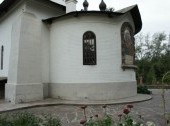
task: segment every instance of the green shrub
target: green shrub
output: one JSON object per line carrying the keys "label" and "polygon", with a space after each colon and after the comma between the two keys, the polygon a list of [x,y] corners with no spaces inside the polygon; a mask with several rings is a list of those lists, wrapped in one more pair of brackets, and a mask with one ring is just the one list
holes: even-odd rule
{"label": "green shrub", "polygon": [[40,126],[40,125],[42,122],[42,120],[34,115],[30,113],[18,113],[12,117],[15,119],[12,120],[13,124],[13,126]]}
{"label": "green shrub", "polygon": [[45,126],[61,126],[61,122],[58,118],[54,118],[50,116],[47,116],[45,120],[47,121],[42,125]]}
{"label": "green shrub", "polygon": [[87,126],[112,126],[113,125],[113,121],[111,117],[107,115],[107,116],[101,119],[98,119],[94,121],[95,120],[91,119],[84,125]]}
{"label": "green shrub", "polygon": [[[133,120],[134,117],[131,116],[131,110],[132,110],[134,106],[131,104],[128,105],[127,104],[120,114],[117,115],[117,116],[119,120],[114,120],[113,116],[112,115],[108,115],[107,111],[105,111],[107,107],[107,105],[104,105],[103,108],[104,112],[102,117],[102,115],[98,116],[98,114],[94,116],[91,116],[90,119],[87,119],[86,117],[89,117],[86,114],[86,112],[84,112],[84,116],[85,118],[83,119],[80,120],[80,124],[83,126],[144,126],[144,124],[140,121],[138,120],[137,122],[134,118]],[[88,107],[80,107],[84,110],[82,111],[86,111],[86,108]],[[152,122],[149,123],[151,123],[155,126],[156,125]],[[150,125],[145,125],[148,126],[152,126]]]}
{"label": "green shrub", "polygon": [[137,89],[137,93],[142,94],[151,94],[153,93],[149,90],[148,89],[146,86],[138,86]]}
{"label": "green shrub", "polygon": [[164,83],[169,84],[170,84],[170,75],[169,73],[166,77],[165,75],[164,82]]}
{"label": "green shrub", "polygon": [[46,117],[42,119],[41,118],[34,115],[34,114],[23,112],[25,113],[9,114],[11,115],[1,116],[0,114],[0,126],[61,126],[61,123],[59,119],[58,118],[54,118],[50,116]]}
{"label": "green shrub", "polygon": [[12,122],[8,120],[7,119],[6,115],[5,117],[0,116],[0,126],[13,126]]}

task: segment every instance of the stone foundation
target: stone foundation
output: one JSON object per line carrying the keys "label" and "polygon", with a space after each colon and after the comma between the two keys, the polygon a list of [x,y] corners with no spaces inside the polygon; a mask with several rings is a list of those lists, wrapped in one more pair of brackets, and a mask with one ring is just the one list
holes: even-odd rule
{"label": "stone foundation", "polygon": [[74,84],[66,83],[57,83],[49,84],[49,92],[50,97],[54,98],[58,98],[68,100],[109,100],[125,98],[135,96],[137,95],[137,86],[135,81],[133,82],[121,82],[103,83],[78,83]]}
{"label": "stone foundation", "polygon": [[19,103],[28,102],[40,100],[43,100],[43,85],[41,84],[22,84],[24,85],[19,84],[15,85],[17,84],[9,84],[9,83],[5,85],[5,100],[12,103]]}

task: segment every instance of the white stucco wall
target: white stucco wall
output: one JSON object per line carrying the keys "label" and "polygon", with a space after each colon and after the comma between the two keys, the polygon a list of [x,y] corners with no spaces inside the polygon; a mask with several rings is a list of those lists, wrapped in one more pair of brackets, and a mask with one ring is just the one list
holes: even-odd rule
{"label": "white stucco wall", "polygon": [[[6,35],[6,37],[10,36],[10,42],[11,46],[12,47],[8,48],[10,55],[8,55],[9,60],[7,64],[3,64],[10,68],[5,70],[9,72],[5,75],[8,77],[8,81],[5,87],[5,99],[14,103],[22,102],[26,102],[38,100],[42,100],[43,98],[48,96],[49,71],[49,40],[50,42],[48,25],[45,24],[41,21],[52,16],[58,16],[65,13],[62,7],[57,7],[53,4],[46,1],[39,1],[32,0],[28,1],[23,1],[22,5],[24,7],[15,20],[10,20],[12,24],[6,24],[11,26],[9,29],[9,34]],[[18,8],[18,5],[15,7]],[[10,16],[9,14],[9,18],[11,18]],[[13,16],[13,14],[10,15]]]}
{"label": "white stucco wall", "polygon": [[4,48],[4,57],[3,70],[0,70],[0,78],[4,77],[8,77],[9,59],[10,56],[11,42],[12,27],[19,17],[23,12],[33,13],[40,21],[42,29],[41,30],[41,38],[40,36],[41,41],[42,51],[41,55],[42,61],[42,76],[44,84],[49,82],[49,65],[48,61],[49,55],[49,31],[48,26],[47,26],[40,20],[55,16],[58,16],[65,13],[65,12],[62,8],[58,8],[55,6],[51,4],[50,5],[45,2],[38,1],[32,0],[24,2],[24,0],[21,0],[21,1],[10,8],[10,12],[9,10],[4,16],[0,17],[0,48],[3,44]]}
{"label": "white stucco wall", "polygon": [[[124,22],[130,22],[134,28],[133,20],[130,14],[127,14],[120,17],[113,18],[109,18],[107,15],[103,16],[99,15],[85,16],[71,17],[67,17],[60,19],[55,20],[51,26],[50,33],[50,38],[51,42],[50,47],[50,96],[57,98],[73,100],[84,100],[82,99],[91,100],[106,100],[115,99],[133,96],[137,94],[136,88],[136,84],[135,71],[132,69],[126,69],[124,72],[121,67],[122,63],[121,54],[121,35],[120,31],[121,27]],[[83,51],[82,40],[83,34],[87,31],[93,31],[96,35],[97,57],[97,65],[83,65]]]}
{"label": "white stucco wall", "polygon": [[13,21],[14,23],[19,16],[25,9],[25,7],[23,3],[22,5],[22,1],[20,2],[14,7],[5,15],[1,17],[0,18],[0,48],[3,44],[4,46],[4,59],[3,70],[0,70],[0,77],[8,77],[9,60],[10,53],[11,43],[11,36]]}
{"label": "white stucco wall", "polygon": [[[57,7],[51,4],[50,5],[45,2],[41,2],[37,0],[38,1],[32,0],[31,1],[27,1],[26,6],[26,10],[28,13],[32,13],[41,21],[42,19],[46,19],[48,18],[57,16],[65,14],[65,12],[61,7],[57,8]],[[45,83],[49,83],[49,60],[50,40],[50,34],[48,25],[44,24],[46,23],[41,22],[41,38],[40,36],[41,44],[41,59],[42,73],[41,71],[42,77],[42,82]]]}
{"label": "white stucco wall", "polygon": [[40,39],[41,35],[41,21],[37,19],[35,15],[30,13],[25,12],[23,13],[22,13],[18,19],[14,24],[12,30],[12,38],[11,49],[9,67],[8,81],[6,85],[5,86],[5,97],[7,101],[10,101],[16,103],[21,102],[25,102],[30,101],[39,100],[43,99],[43,87],[41,77],[41,51],[37,51],[37,50],[41,50],[41,43]]}
{"label": "white stucco wall", "polygon": [[[50,72],[50,83],[88,83],[109,82],[120,82],[135,81],[135,74],[134,70],[127,70],[123,71],[121,67],[121,39],[120,34],[121,24],[126,21],[131,22],[133,25],[131,16],[127,15],[119,18],[112,18],[96,16],[73,17],[68,19],[55,21],[51,27],[51,43]],[[96,34],[97,54],[97,65],[83,65],[82,39],[83,35],[86,31],[92,31]]]}
{"label": "white stucco wall", "polygon": [[75,0],[69,0],[71,1],[67,1],[66,4],[66,13],[73,12],[71,11],[76,11],[76,7],[77,1]]}
{"label": "white stucco wall", "polygon": [[44,97],[48,97],[49,96],[48,87],[48,83],[50,82],[49,77],[49,71],[50,63],[49,65],[50,59],[50,34],[48,25],[42,22],[42,19],[46,19],[52,17],[53,17],[65,14],[65,10],[63,10],[63,7],[57,7],[51,4],[47,4],[47,1],[41,2],[43,1],[35,0],[30,0],[32,1],[27,1],[26,6],[26,11],[29,13],[33,13],[41,22],[41,35],[39,39],[40,39],[41,43],[41,49],[39,50],[41,53],[40,57],[41,59],[41,63],[39,64],[41,67],[41,80],[43,84],[43,93]]}

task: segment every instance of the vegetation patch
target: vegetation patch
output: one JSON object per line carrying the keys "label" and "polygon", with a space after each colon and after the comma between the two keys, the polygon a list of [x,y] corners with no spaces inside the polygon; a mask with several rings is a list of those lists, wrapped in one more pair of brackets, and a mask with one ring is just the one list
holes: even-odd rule
{"label": "vegetation patch", "polygon": [[[170,48],[168,44],[170,40],[170,35],[168,35],[164,33],[156,33],[151,36],[150,34],[144,34],[142,33],[138,35],[137,34],[135,44],[136,42],[136,64],[138,67],[137,72],[136,70],[138,83],[143,83],[149,85],[158,85],[162,83],[161,80],[164,74],[170,71]],[[170,80],[170,75],[165,78],[165,83],[169,85],[168,81]]]}
{"label": "vegetation patch", "polygon": [[0,116],[0,126],[61,126],[61,123],[59,119],[54,117],[49,116],[40,118],[41,117],[36,116],[33,114],[24,112],[24,113],[11,114],[3,115]]}
{"label": "vegetation patch", "polygon": [[149,121],[145,123],[142,120],[142,116],[140,115],[138,115],[138,119],[134,117],[133,118],[131,114],[133,107],[133,105],[129,104],[130,105],[126,105],[125,107],[117,116],[118,119],[114,119],[112,116],[107,113],[107,109],[108,109],[107,105],[104,105],[103,108],[103,115],[98,115],[90,116],[89,120],[88,117],[87,119],[88,115],[86,115],[86,110],[87,106],[80,107],[83,109],[84,115],[84,119],[80,120],[80,124],[83,126],[145,126],[143,125],[148,126],[156,126],[153,122]]}
{"label": "vegetation patch", "polygon": [[137,89],[137,93],[142,94],[152,94],[152,92],[146,87],[148,86],[138,86]]}

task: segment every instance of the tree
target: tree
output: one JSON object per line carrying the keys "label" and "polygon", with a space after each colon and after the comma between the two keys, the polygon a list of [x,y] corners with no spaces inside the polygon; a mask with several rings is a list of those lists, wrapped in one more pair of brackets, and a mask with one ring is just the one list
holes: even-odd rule
{"label": "tree", "polygon": [[[158,82],[161,82],[161,77],[162,79],[163,74],[170,70],[170,50],[168,44],[168,38],[166,34],[164,33],[154,33],[152,37],[148,34],[144,35],[146,34],[141,33],[135,37],[136,39],[136,45],[135,43],[136,51],[136,65],[138,66],[137,73],[137,77],[138,79],[141,75],[144,79],[145,84],[146,83],[155,84]],[[170,40],[170,35],[169,37],[169,42]]]}
{"label": "tree", "polygon": [[135,49],[136,53],[135,58],[137,60],[142,59],[144,55],[144,51],[143,47],[144,45],[143,40],[144,42],[144,37],[143,33],[141,33],[135,37],[136,42],[135,43]]}

